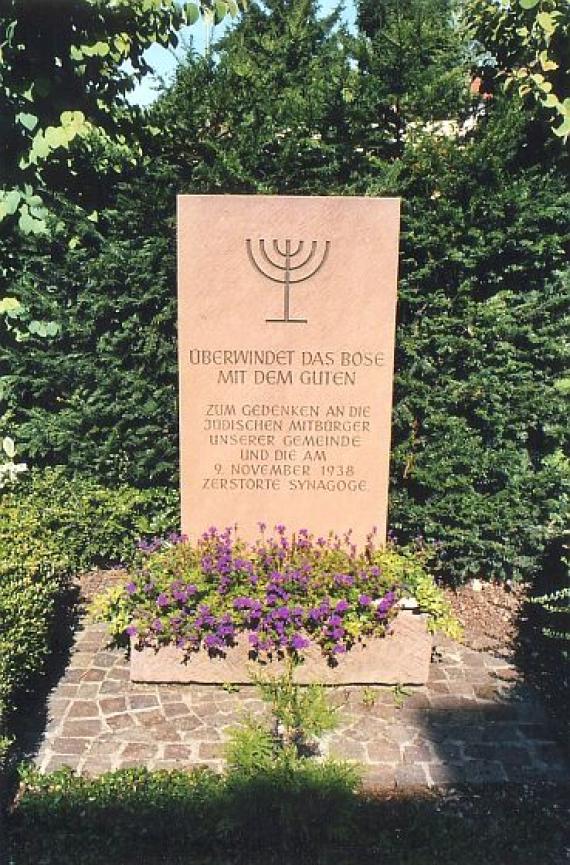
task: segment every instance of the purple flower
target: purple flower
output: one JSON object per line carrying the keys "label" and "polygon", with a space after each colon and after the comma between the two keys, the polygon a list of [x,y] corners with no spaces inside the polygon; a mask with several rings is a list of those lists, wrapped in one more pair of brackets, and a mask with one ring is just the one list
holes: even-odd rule
{"label": "purple flower", "polygon": [[130,637],[136,636],[138,632],[137,627],[133,625],[129,625],[125,630],[126,635]]}
{"label": "purple flower", "polygon": [[345,645],[341,643],[339,643],[334,646],[332,650],[333,654],[342,654],[346,653],[347,650]]}
{"label": "purple flower", "polygon": [[160,593],[157,598],[156,602],[158,607],[163,608],[169,605],[169,601],[168,596],[164,593]]}
{"label": "purple flower", "polygon": [[343,599],[342,599],[336,604],[335,611],[337,613],[341,613],[345,612],[349,609],[350,605],[347,600]]}
{"label": "purple flower", "polygon": [[362,606],[369,606],[372,602],[372,600],[370,596],[365,594],[361,594],[358,599],[359,604]]}
{"label": "purple flower", "polygon": [[294,634],[290,640],[290,647],[297,651],[305,648],[310,645],[310,641],[299,634]]}
{"label": "purple flower", "polygon": [[378,618],[385,617],[388,612],[394,604],[396,597],[394,591],[389,591],[380,602],[377,607],[377,614]]}
{"label": "purple flower", "polygon": [[163,629],[163,625],[160,619],[155,619],[152,624],[152,629],[156,632],[161,632]]}
{"label": "purple flower", "polygon": [[127,594],[131,595],[135,593],[137,588],[134,582],[131,581],[125,585],[125,590]]}

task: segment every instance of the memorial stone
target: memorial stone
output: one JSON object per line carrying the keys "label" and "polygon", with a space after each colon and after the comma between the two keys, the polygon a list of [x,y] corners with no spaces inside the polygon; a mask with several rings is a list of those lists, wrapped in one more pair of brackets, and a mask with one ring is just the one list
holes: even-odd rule
{"label": "memorial stone", "polygon": [[304,527],[319,535],[352,529],[355,542],[360,544],[375,527],[381,541],[386,530],[392,394],[399,218],[399,199],[348,197],[231,196],[183,195],[178,198],[179,342],[182,528],[192,538],[212,525],[223,527],[237,525],[241,537],[257,537],[260,524],[284,524],[292,531]]}

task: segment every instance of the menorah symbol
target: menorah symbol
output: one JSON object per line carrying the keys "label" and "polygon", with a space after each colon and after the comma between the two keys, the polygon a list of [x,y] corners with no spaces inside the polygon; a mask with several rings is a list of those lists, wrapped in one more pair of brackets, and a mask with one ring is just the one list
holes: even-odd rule
{"label": "menorah symbol", "polygon": [[[268,254],[264,238],[258,241],[260,263],[256,260],[251,239],[246,239],[246,248],[251,263],[257,271],[270,280],[283,285],[284,289],[284,300],[283,319],[266,319],[271,323],[306,323],[308,319],[296,319],[290,317],[290,285],[298,284],[311,278],[322,268],[328,256],[330,247],[330,241],[325,241],[324,250],[317,254],[319,244],[314,239],[311,243],[311,249],[303,260],[299,260],[297,256],[302,256],[305,241],[299,241],[296,249],[292,251],[290,238],[285,240],[285,248],[283,252],[277,239],[272,241],[273,257]],[[273,275],[271,270],[267,272],[268,265],[281,273],[277,276]],[[305,270],[309,266],[309,273]]]}

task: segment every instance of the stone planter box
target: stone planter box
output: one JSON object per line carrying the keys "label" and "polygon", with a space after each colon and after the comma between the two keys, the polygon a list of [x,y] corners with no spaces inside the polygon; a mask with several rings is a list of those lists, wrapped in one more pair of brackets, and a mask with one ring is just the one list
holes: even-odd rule
{"label": "stone planter box", "polygon": [[[295,669],[295,681],[299,684],[319,683],[328,685],[371,684],[386,685],[404,684],[419,685],[427,683],[433,639],[427,630],[427,616],[402,610],[392,623],[392,632],[384,637],[371,638],[364,644],[356,644],[346,655],[341,656],[336,667],[330,667],[317,646],[304,652],[305,662]],[[251,673],[278,675],[283,672],[284,664],[277,660],[268,662],[252,661],[249,657],[249,644],[245,633],[235,647],[228,649],[225,657],[209,657],[205,651],[196,652],[185,661],[180,650],[173,646],[166,646],[157,650],[150,648],[137,649],[132,641],[130,659],[130,678],[132,682],[155,683],[212,684],[251,684]]]}

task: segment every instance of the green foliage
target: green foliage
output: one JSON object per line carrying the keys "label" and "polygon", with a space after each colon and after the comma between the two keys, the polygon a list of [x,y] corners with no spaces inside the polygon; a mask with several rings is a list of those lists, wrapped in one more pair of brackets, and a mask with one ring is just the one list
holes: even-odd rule
{"label": "green foliage", "polygon": [[337,535],[316,539],[303,528],[289,539],[281,525],[275,536],[265,535],[254,543],[243,541],[228,529],[221,533],[212,527],[193,543],[176,534],[144,545],[138,565],[125,575],[124,586],[110,588],[94,602],[93,611],[97,619],[108,622],[111,635],[121,644],[126,636],[135,637],[140,646],[178,645],[187,655],[199,650],[223,654],[241,634],[246,634],[254,657],[302,657],[304,648],[317,645],[332,665],[358,641],[384,635],[389,622],[397,612],[397,600],[403,595],[421,593],[434,626],[457,634],[457,626],[441,592],[411,550],[401,554],[392,547],[375,551],[371,543],[361,552],[352,545],[348,533],[343,541]]}
{"label": "green foliage", "polygon": [[[0,220],[16,221],[21,232],[31,235],[45,233],[47,212],[37,191],[46,187],[53,191],[75,187],[78,202],[86,199],[78,187],[77,168],[68,152],[73,143],[82,138],[87,154],[102,147],[123,149],[121,162],[136,160],[136,154],[130,150],[125,132],[129,130],[126,96],[143,74],[152,72],[143,52],[155,42],[167,47],[177,43],[177,31],[183,24],[195,22],[201,8],[210,12],[215,5],[206,1],[195,3],[180,3],[170,0],[59,0],[57,14],[47,3],[29,3],[22,0],[4,0],[0,23],[0,43],[2,126],[0,153]],[[217,2],[214,14],[224,17],[230,6],[237,13],[237,3]]]}
{"label": "green foliage", "polygon": [[450,141],[427,140],[406,152],[388,189],[402,192],[407,202],[404,211],[397,350],[390,522],[400,539],[423,535],[427,541],[441,543],[439,559],[442,572],[459,582],[472,577],[530,579],[539,570],[550,541],[548,526],[560,520],[566,506],[570,473],[561,455],[569,422],[564,397],[558,386],[567,366],[566,321],[570,286],[564,269],[567,238],[568,191],[561,172],[516,165],[525,117],[505,107],[495,112],[478,135],[459,149]]}
{"label": "green foliage", "polygon": [[41,668],[48,652],[50,631],[58,604],[66,586],[70,563],[55,537],[46,532],[46,524],[42,519],[40,506],[33,510],[21,504],[12,493],[0,496],[0,734],[4,733],[6,721],[15,693],[28,684],[33,674]]}
{"label": "green foliage", "polygon": [[465,15],[471,37],[479,43],[481,58],[478,69],[483,75],[482,92],[492,90],[495,84],[501,84],[507,89],[516,89],[520,97],[531,104],[534,112],[548,122],[555,136],[566,142],[570,134],[570,8],[566,0],[519,0],[509,4],[497,3],[492,0],[466,0]]}
{"label": "green foliage", "polygon": [[224,753],[229,772],[237,772],[249,777],[257,773],[266,773],[274,767],[277,747],[276,739],[272,732],[261,722],[246,718],[240,725],[229,732],[229,738],[225,746]]}
{"label": "green foliage", "polygon": [[216,45],[216,59],[202,59],[191,53],[178,73],[174,86],[164,93],[150,114],[153,126],[163,131],[148,145],[160,163],[176,166],[182,192],[238,192],[327,194],[335,186],[349,179],[363,163],[350,119],[357,77],[350,61],[346,32],[338,26],[338,13],[319,19],[315,0],[271,0],[265,3],[252,3],[239,23]]}
{"label": "green foliage", "polygon": [[71,569],[76,572],[100,565],[132,563],[136,552],[136,544],[139,539],[172,530],[179,522],[177,492],[159,488],[152,491],[142,491],[126,486],[108,489],[90,477],[73,477],[61,467],[43,471],[35,470],[11,493],[0,498],[0,509],[14,507],[35,518],[57,545],[61,556],[65,556]]}
{"label": "green foliage", "polygon": [[[540,605],[545,611],[556,615],[560,614],[566,617],[568,615],[570,598],[570,588],[566,587],[539,597],[532,598],[531,602]],[[559,630],[549,627],[544,629],[544,635],[558,639],[570,640],[570,630]]]}
{"label": "green foliage", "polygon": [[470,100],[466,91],[464,62],[466,50],[462,36],[455,19],[456,3],[452,0],[357,0],[358,20],[362,35],[354,46],[360,72],[358,85],[359,90],[354,109],[361,131],[362,145],[373,159],[392,157],[402,153],[406,142],[417,128],[437,128],[437,123],[451,124],[466,116]]}
{"label": "green foliage", "polygon": [[[440,544],[437,565],[441,574],[457,583],[475,577],[532,580],[553,543],[550,527],[562,523],[570,474],[562,452],[567,434],[565,317],[570,296],[566,268],[569,202],[565,167],[553,142],[545,143],[544,130],[516,96],[496,95],[482,106],[468,94],[471,45],[463,44],[450,7],[444,1],[360,3],[367,34],[357,41],[335,28],[334,18],[319,22],[312,3],[276,1],[252,10],[225,38],[206,62],[192,55],[150,113],[144,146],[147,163],[105,194],[96,225],[67,207],[61,215],[62,228],[50,240],[39,238],[2,248],[12,273],[18,273],[10,294],[22,299],[33,320],[60,325],[48,344],[32,333],[23,352],[12,334],[3,334],[2,355],[11,374],[2,379],[7,417],[4,432],[17,440],[24,459],[42,464],[68,463],[81,474],[87,465],[99,478],[144,487],[177,484],[174,220],[176,192],[267,192],[401,195],[403,200],[390,522],[402,542],[421,536]],[[399,116],[389,110],[398,94]]]}
{"label": "green foliage", "polygon": [[276,724],[276,730],[280,740],[282,749],[286,750],[292,746],[296,754],[302,753],[305,748],[310,747],[315,739],[332,730],[338,725],[337,709],[329,704],[324,687],[316,684],[305,686],[296,685],[293,680],[295,662],[289,658],[285,672],[281,675],[273,678],[261,675],[256,676],[254,680],[262,697],[269,705]]}
{"label": "green foliage", "polygon": [[493,784],[484,791],[454,788],[454,795],[435,790],[412,794],[364,795],[343,765],[305,761],[296,773],[281,770],[250,776],[218,776],[210,772],[150,772],[142,768],[123,770],[94,778],[78,777],[68,769],[45,775],[29,767],[22,767],[20,792],[8,824],[8,856],[13,865],[79,865],[189,865],[281,865],[294,862],[303,865],[376,865],[380,861],[409,865],[506,865],[556,865],[567,836],[567,811],[560,803],[560,788]]}
{"label": "green foliage", "polygon": [[[1,332],[0,341],[8,375],[2,376],[3,406],[7,414],[6,432],[12,431],[27,459],[37,465],[66,463],[74,472],[85,473],[86,469],[101,481],[133,483],[140,487],[177,486],[176,324],[174,233],[174,194],[158,180],[119,190],[114,208],[102,213],[97,227],[67,207],[61,228],[50,239],[3,250],[19,277],[12,287],[32,318],[57,322],[58,331],[48,342],[33,333],[27,340],[25,352],[14,332]],[[69,235],[78,237],[78,244],[69,248]]]}
{"label": "green foliage", "polygon": [[61,468],[44,472],[33,471],[18,485],[0,496],[0,735],[4,730],[16,697],[42,668],[50,650],[50,636],[57,612],[69,587],[68,579],[73,573],[100,564],[118,563],[132,559],[136,540],[141,536],[174,524],[176,499],[166,491],[157,490],[152,494],[126,488],[106,489],[89,479],[71,479]]}

